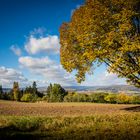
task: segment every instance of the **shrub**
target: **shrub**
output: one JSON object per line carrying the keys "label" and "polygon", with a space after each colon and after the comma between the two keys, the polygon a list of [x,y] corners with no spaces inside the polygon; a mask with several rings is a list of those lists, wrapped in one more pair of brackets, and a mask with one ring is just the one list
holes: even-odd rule
{"label": "shrub", "polygon": [[29,94],[24,94],[21,99],[22,102],[32,102],[36,101],[36,97],[35,97],[31,94],[27,93]]}
{"label": "shrub", "polygon": [[41,97],[37,97],[36,101],[42,101],[42,98]]}
{"label": "shrub", "polygon": [[76,102],[87,102],[87,96],[89,95],[83,94],[74,94],[73,98],[75,99],[72,99]]}
{"label": "shrub", "polygon": [[80,93],[82,94],[78,93],[69,93],[66,97],[65,95],[64,101],[71,102],[88,102],[89,100],[88,101],[88,96],[89,95],[85,94]]}
{"label": "shrub", "polygon": [[132,96],[129,96],[124,93],[121,93],[117,95],[117,103],[124,104],[122,103],[126,104],[131,103],[132,98],[130,97]]}
{"label": "shrub", "polygon": [[46,95],[47,96],[43,96],[42,99],[44,101],[49,101],[49,97]]}
{"label": "shrub", "polygon": [[93,93],[95,94],[91,94],[89,97],[90,102],[101,103],[106,103],[105,97],[109,94],[107,93]]}
{"label": "shrub", "polygon": [[105,99],[108,103],[116,103],[117,99],[117,95],[115,94],[110,94],[106,96]]}
{"label": "shrub", "polygon": [[132,98],[131,103],[134,104],[140,104],[140,95],[133,95]]}
{"label": "shrub", "polygon": [[73,91],[72,93],[68,93],[64,98],[64,102],[73,102],[73,96],[75,93]]}

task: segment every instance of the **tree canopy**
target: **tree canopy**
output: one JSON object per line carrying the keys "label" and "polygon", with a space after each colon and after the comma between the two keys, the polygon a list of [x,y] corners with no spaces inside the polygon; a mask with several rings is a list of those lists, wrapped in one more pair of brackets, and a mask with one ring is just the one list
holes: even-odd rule
{"label": "tree canopy", "polygon": [[86,72],[90,72],[92,67],[94,69],[104,63],[108,66],[108,71],[116,74],[120,77],[126,78],[127,82],[136,86],[136,87],[140,87],[140,7],[140,0],[128,0],[130,1],[122,0],[86,0],[85,4],[76,9],[71,17],[71,21],[67,23],[63,23],[60,28],[60,45],[61,43],[60,53],[61,63],[65,69],[69,72],[76,70],[77,72],[76,77],[78,82],[84,81]]}
{"label": "tree canopy", "polygon": [[54,85],[50,84],[47,89],[47,93],[48,101],[51,102],[59,102],[63,101],[64,96],[68,95],[67,94],[67,93],[63,87],[62,88],[60,84],[52,84]]}
{"label": "tree canopy", "polygon": [[13,85],[13,92],[14,100],[19,101],[20,99],[20,91],[18,82],[14,82]]}
{"label": "tree canopy", "polygon": [[0,85],[0,94],[4,93],[3,92],[2,85]]}

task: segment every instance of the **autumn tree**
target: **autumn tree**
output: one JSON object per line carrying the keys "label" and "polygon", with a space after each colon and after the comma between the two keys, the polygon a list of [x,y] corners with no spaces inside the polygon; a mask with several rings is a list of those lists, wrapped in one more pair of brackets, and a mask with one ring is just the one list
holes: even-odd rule
{"label": "autumn tree", "polygon": [[20,91],[18,82],[14,82],[13,85],[13,92],[14,100],[19,101],[20,99]]}
{"label": "autumn tree", "polygon": [[120,77],[126,78],[127,82],[136,86],[136,87],[140,87],[140,7],[140,0],[128,0],[130,1],[124,0],[86,0],[85,4],[80,7],[81,8],[76,9],[71,18],[71,21],[67,23],[63,23],[60,28],[60,42],[61,46],[60,51],[61,63],[65,69],[69,72],[76,70],[77,72],[76,76],[78,82],[84,81],[86,72],[90,72],[92,67],[92,70],[104,63],[108,66],[108,71],[116,74]]}
{"label": "autumn tree", "polygon": [[117,94],[109,94],[105,97],[105,101],[107,101],[109,103],[116,103],[117,99]]}
{"label": "autumn tree", "polygon": [[116,99],[117,103],[121,103],[126,104],[130,103],[132,99],[131,100],[131,96],[129,96],[124,93],[120,93],[119,95],[118,93],[117,100]]}

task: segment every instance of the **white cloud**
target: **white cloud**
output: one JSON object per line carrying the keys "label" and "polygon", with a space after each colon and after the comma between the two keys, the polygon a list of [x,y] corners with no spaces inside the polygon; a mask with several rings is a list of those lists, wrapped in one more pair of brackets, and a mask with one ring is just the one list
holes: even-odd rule
{"label": "white cloud", "polygon": [[38,75],[42,76],[42,80],[44,79],[48,82],[55,83],[59,83],[63,85],[75,85],[76,83],[76,82],[73,76],[72,76],[63,69],[61,65],[58,64],[52,60],[51,61],[48,57],[36,58],[35,58],[27,56],[25,57],[21,57],[19,58],[19,62],[22,67],[27,69],[30,70],[31,73],[36,75],[37,77]]}
{"label": "white cloud", "polygon": [[[34,74],[35,78],[37,76],[41,76],[42,78],[42,82],[43,80],[46,81],[48,84],[49,82],[54,83],[59,83],[63,85],[64,86],[74,85],[78,85],[73,74],[70,74],[65,71],[60,64],[58,64],[54,61],[47,57],[37,58],[35,58],[27,56],[25,57],[21,57],[19,58],[19,62],[22,67],[27,69],[32,73],[30,74]],[[87,86],[100,86],[117,85],[126,84],[125,79],[119,78],[118,78],[116,74],[110,73],[109,73],[106,71],[103,72],[99,74],[96,74],[96,78],[94,75],[86,75],[86,80],[80,85]],[[40,81],[39,83],[41,83]]]}
{"label": "white cloud", "polygon": [[40,59],[41,58],[33,58],[29,56],[24,56],[26,57],[20,57],[19,59],[19,63],[24,67],[33,69],[36,68],[41,69],[42,68],[49,67],[49,66],[54,64],[54,62],[47,57],[47,56]]}
{"label": "white cloud", "polygon": [[96,77],[92,75],[87,75],[87,77],[86,81],[83,82],[82,85],[91,86],[102,86],[117,85],[126,85],[126,80],[123,78],[118,78],[118,77],[117,75],[112,73],[109,73],[106,71],[103,72],[99,74],[101,75],[96,75]]}
{"label": "white cloud", "polygon": [[106,85],[119,85],[126,84],[126,82],[124,78],[118,78],[118,76],[117,75],[113,73],[108,73],[106,70],[104,73],[105,75],[102,79],[102,83],[104,83]]}
{"label": "white cloud", "polygon": [[12,45],[10,48],[14,53],[15,54],[18,56],[21,56],[22,52],[20,48],[16,45]]}
{"label": "white cloud", "polygon": [[0,84],[2,84],[4,88],[5,87],[12,87],[13,82],[16,81],[20,83],[21,85],[19,86],[23,86],[27,84],[28,80],[28,79],[25,78],[23,74],[19,71],[11,68],[0,67]]}
{"label": "white cloud", "polygon": [[50,36],[37,38],[32,35],[29,37],[29,39],[25,45],[25,50],[30,54],[35,54],[39,53],[44,52],[55,54],[58,54],[59,53],[60,43],[59,45],[59,40],[58,36],[54,35],[55,36]]}

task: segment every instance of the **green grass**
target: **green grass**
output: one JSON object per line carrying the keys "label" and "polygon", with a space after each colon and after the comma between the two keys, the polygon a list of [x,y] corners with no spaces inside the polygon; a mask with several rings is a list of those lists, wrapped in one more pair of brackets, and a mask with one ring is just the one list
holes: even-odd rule
{"label": "green grass", "polygon": [[68,140],[69,139],[83,139],[88,140],[92,139],[103,140],[115,140],[113,139],[120,140],[139,140],[140,138],[140,114],[134,113],[130,114],[119,114],[101,115],[85,116],[57,117],[33,117],[15,116],[17,117],[11,116],[0,116],[0,139],[8,139],[12,138],[17,139],[35,139],[39,140],[54,139],[60,139],[60,140],[64,139]]}

